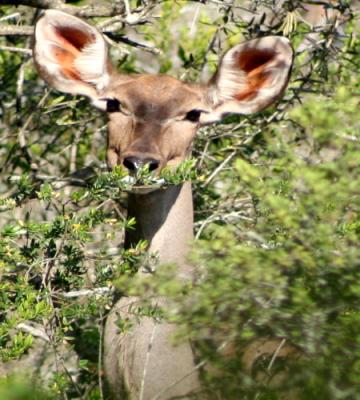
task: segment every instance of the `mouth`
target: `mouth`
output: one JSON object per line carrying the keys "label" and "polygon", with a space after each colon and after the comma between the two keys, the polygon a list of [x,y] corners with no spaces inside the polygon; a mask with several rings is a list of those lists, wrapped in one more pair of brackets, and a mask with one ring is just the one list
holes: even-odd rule
{"label": "mouth", "polygon": [[99,174],[94,170],[90,168],[92,178],[90,183],[90,179],[84,183],[90,185],[84,194],[85,197],[91,194],[99,198],[107,198],[116,199],[120,197],[122,192],[144,195],[159,190],[164,190],[170,186],[179,185],[187,181],[192,181],[198,178],[195,167],[195,160],[187,160],[174,168],[163,168],[160,172],[148,171],[145,170],[140,173],[129,175],[127,171],[121,166],[116,166],[110,170],[104,167]]}
{"label": "mouth", "polygon": [[195,167],[196,160],[192,159],[189,159],[184,161],[175,167],[165,167],[160,172],[155,174],[146,168],[138,170],[136,174],[131,174],[122,178],[120,181],[128,186],[124,190],[129,193],[146,194],[160,189],[164,189],[170,186],[182,184],[186,181],[191,181],[196,179],[197,175]]}
{"label": "mouth", "polygon": [[151,179],[147,179],[146,183],[143,182],[136,177],[131,175],[129,175],[124,177],[120,182],[124,183],[127,187],[123,190],[129,193],[136,194],[146,194],[150,193],[167,186],[165,179],[156,177],[154,177]]}

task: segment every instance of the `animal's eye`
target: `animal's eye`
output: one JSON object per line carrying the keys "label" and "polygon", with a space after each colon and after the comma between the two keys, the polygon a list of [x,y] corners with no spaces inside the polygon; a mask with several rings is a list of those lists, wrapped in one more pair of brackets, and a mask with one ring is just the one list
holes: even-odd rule
{"label": "animal's eye", "polygon": [[107,99],[106,102],[106,111],[110,113],[117,112],[119,112],[121,107],[120,102],[116,99]]}
{"label": "animal's eye", "polygon": [[193,109],[186,114],[184,119],[193,122],[198,122],[200,118],[202,111],[197,109]]}

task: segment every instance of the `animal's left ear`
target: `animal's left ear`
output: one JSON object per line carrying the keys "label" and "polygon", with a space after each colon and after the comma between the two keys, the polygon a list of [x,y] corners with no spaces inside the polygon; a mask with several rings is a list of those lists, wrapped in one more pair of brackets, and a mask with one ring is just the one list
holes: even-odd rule
{"label": "animal's left ear", "polygon": [[270,36],[245,42],[230,49],[222,58],[217,71],[208,84],[206,91],[207,100],[210,104],[212,109],[210,113],[202,113],[201,122],[205,124],[220,120],[226,115],[232,113],[245,115],[261,111],[272,103],[283,94],[288,82],[293,59],[293,52],[289,41],[285,37]]}

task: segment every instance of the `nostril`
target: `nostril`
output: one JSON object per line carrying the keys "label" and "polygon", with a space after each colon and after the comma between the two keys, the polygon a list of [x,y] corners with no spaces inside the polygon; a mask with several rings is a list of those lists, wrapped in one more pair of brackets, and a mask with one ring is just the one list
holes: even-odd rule
{"label": "nostril", "polygon": [[127,169],[131,171],[135,171],[137,170],[138,164],[137,160],[133,157],[128,157],[123,160],[123,164]]}
{"label": "nostril", "polygon": [[154,159],[150,160],[147,160],[146,162],[149,166],[149,171],[153,171],[157,169],[159,166],[159,161]]}
{"label": "nostril", "polygon": [[132,172],[136,172],[141,168],[145,166],[148,166],[148,170],[150,171],[154,171],[155,170],[159,167],[160,161],[152,158],[140,158],[132,156],[128,156],[130,157],[125,157],[123,161],[123,165],[130,171]]}

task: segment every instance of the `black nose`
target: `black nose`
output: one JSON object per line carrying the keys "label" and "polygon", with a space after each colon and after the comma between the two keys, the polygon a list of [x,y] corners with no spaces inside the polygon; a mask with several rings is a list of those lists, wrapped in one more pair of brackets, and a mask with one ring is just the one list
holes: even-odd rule
{"label": "black nose", "polygon": [[149,166],[149,171],[151,171],[155,170],[159,167],[160,161],[152,158],[146,158],[142,159],[137,157],[131,156],[129,157],[124,158],[123,163],[123,164],[129,171],[134,172],[136,173],[139,169],[147,165]]}

